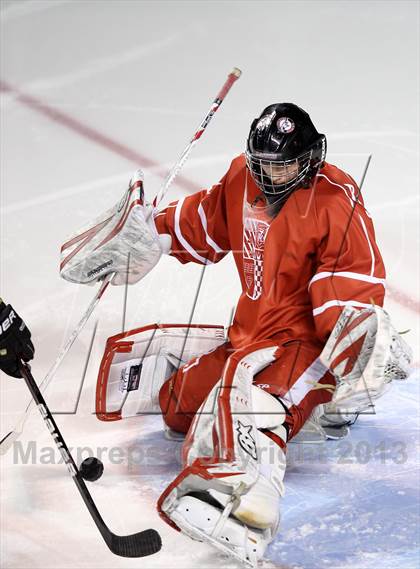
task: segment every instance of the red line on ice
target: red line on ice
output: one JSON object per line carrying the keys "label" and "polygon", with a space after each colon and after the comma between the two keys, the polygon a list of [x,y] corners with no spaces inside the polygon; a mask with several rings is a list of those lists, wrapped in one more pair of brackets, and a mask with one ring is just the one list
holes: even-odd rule
{"label": "red line on ice", "polygon": [[[37,112],[42,114],[52,120],[70,129],[81,136],[126,159],[139,167],[141,166],[159,168],[160,164],[153,160],[112,139],[106,135],[93,128],[88,126],[71,116],[56,109],[39,99],[24,93],[2,80],[0,80],[0,91],[8,92],[14,95],[17,101]],[[392,285],[387,284],[387,292],[391,300],[417,313],[420,313],[420,303]],[[198,185],[189,179],[182,176],[178,176],[177,181],[178,186],[182,187],[186,191],[194,192],[200,189]],[[158,176],[165,177],[166,173],[158,170]]]}
{"label": "red line on ice", "polygon": [[[68,114],[58,110],[37,98],[24,93],[2,80],[0,80],[0,91],[7,92],[13,94],[18,101],[29,108],[68,128],[79,135],[120,156],[133,163],[138,167],[151,167],[158,168],[157,174],[163,178],[166,176],[166,172],[162,171],[159,163],[110,138],[110,137],[83,123]],[[176,184],[186,190],[195,192],[201,188],[192,181],[182,176],[178,176]]]}
{"label": "red line on ice", "polygon": [[387,287],[386,288],[387,294],[392,301],[396,302],[402,306],[413,311],[413,312],[420,313],[420,302],[413,298],[409,296],[401,290],[387,283]]}

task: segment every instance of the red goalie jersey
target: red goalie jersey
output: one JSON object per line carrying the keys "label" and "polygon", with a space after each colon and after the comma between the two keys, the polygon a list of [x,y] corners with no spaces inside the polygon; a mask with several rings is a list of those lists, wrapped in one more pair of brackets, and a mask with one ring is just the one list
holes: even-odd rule
{"label": "red goalie jersey", "polygon": [[228,336],[235,350],[259,340],[272,339],[282,344],[290,340],[318,341],[321,346],[325,343],[339,315],[342,306],[367,307],[373,303],[382,306],[385,286],[385,268],[376,242],[372,221],[364,206],[358,187],[351,177],[333,165],[326,164],[314,179],[311,187],[295,190],[277,215],[271,216],[261,192],[255,184],[247,169],[244,155],[234,159],[226,175],[213,187],[172,203],[155,217],[158,232],[170,234],[172,238],[171,254],[183,263],[192,262],[211,264],[220,260],[232,250],[242,284],[242,291]]}

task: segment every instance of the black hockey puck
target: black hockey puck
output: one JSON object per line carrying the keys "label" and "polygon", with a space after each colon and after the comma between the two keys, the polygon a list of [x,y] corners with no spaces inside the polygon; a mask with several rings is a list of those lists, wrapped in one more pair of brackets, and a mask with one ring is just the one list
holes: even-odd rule
{"label": "black hockey puck", "polygon": [[102,476],[104,469],[103,463],[98,459],[94,457],[89,457],[82,461],[79,469],[82,476],[84,480],[91,481],[96,481]]}

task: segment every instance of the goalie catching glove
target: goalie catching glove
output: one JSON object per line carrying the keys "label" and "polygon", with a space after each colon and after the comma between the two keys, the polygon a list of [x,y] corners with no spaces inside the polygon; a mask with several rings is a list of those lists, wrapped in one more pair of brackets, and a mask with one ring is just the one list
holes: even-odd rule
{"label": "goalie catching glove", "polygon": [[110,273],[116,273],[110,282],[115,285],[134,284],[146,275],[158,262],[163,252],[169,251],[167,236],[161,236],[157,233],[153,218],[153,207],[144,203],[143,176],[142,170],[138,170],[130,181],[128,189],[121,200],[112,208],[108,210],[94,221],[74,234],[61,248],[60,275],[66,280],[76,283],[94,283]]}

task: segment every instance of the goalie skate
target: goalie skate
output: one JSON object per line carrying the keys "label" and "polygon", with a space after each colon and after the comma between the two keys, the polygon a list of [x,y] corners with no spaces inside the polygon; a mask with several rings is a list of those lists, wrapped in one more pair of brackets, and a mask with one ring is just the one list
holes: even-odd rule
{"label": "goalie skate", "polygon": [[[262,558],[265,550],[271,539],[269,530],[255,530],[235,519],[230,517],[228,513],[232,506],[231,502],[236,498],[232,497],[230,501],[223,510],[213,505],[207,503],[193,496],[189,495],[181,498],[171,513],[171,518],[182,532],[195,540],[208,543],[223,553],[231,557],[237,561],[251,567],[257,566],[258,560]],[[224,527],[218,531],[221,519]]]}

